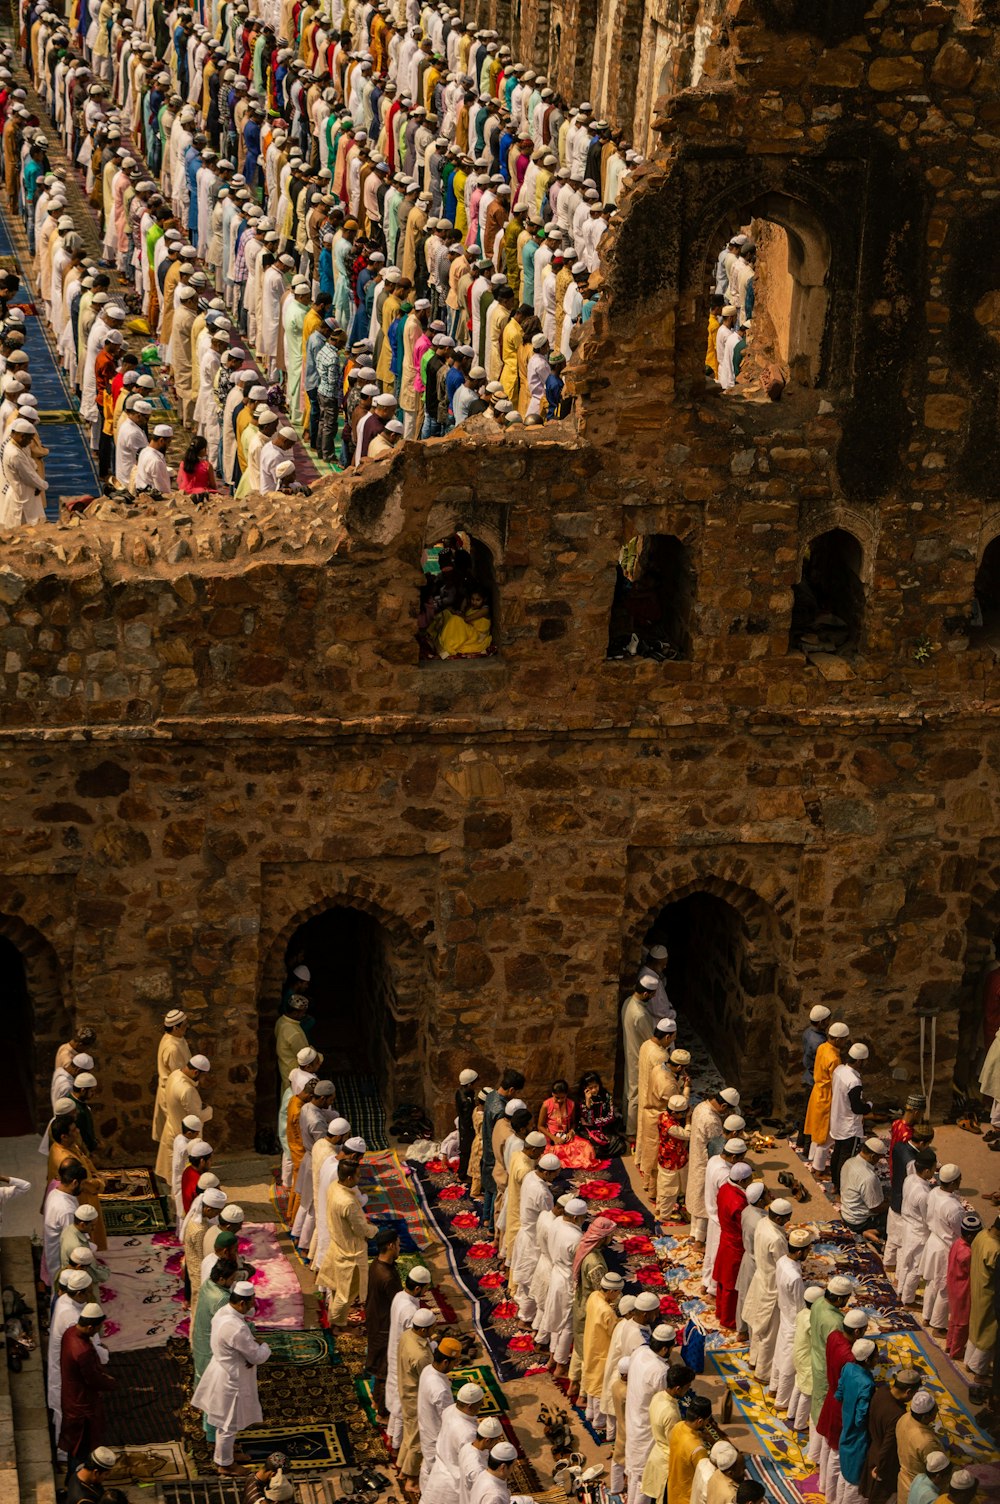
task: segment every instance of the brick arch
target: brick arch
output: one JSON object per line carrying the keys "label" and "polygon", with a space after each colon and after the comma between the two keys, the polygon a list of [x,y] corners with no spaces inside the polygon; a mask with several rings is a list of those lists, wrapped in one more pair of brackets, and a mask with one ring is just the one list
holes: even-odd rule
{"label": "brick arch", "polygon": [[976,561],[977,565],[981,564],[986,550],[993,541],[1000,536],[1000,507],[994,507],[983,517],[978,536]]}
{"label": "brick arch", "polygon": [[759,957],[790,949],[793,933],[791,921],[781,916],[790,914],[795,904],[786,888],[778,887],[768,901],[745,882],[745,873],[735,870],[743,864],[733,863],[731,869],[727,863],[692,871],[690,864],[665,875],[661,895],[647,905],[638,919],[634,918],[627,932],[622,956],[624,972],[630,982],[641,957],[643,941],[664,908],[696,893],[707,893],[726,902],[743,919],[749,952]]}
{"label": "brick arch", "polygon": [[798,556],[798,573],[800,574],[805,555],[812,543],[824,533],[838,529],[850,533],[860,546],[862,553],[862,570],[860,576],[863,585],[870,587],[873,581],[875,560],[880,530],[877,519],[873,521],[858,509],[846,504],[832,503],[815,511],[810,509],[801,516]]}
{"label": "brick arch", "polygon": [[50,1085],[56,1049],[68,1038],[72,1025],[72,1015],[67,1003],[63,969],[55,948],[39,930],[19,916],[0,912],[0,934],[16,951],[23,966],[29,1017],[21,1022],[27,1026],[25,1044],[31,1051],[31,1086],[36,1127],[48,1120],[50,1106]]}
{"label": "brick arch", "polygon": [[258,1115],[266,1121],[268,1105],[276,1094],[273,1035],[285,973],[285,955],[294,936],[311,919],[335,909],[358,912],[375,921],[385,938],[391,986],[388,1005],[392,1015],[397,1040],[396,1057],[384,1083],[389,1107],[394,1100],[424,1095],[429,1035],[436,1022],[433,1006],[432,968],[427,949],[433,944],[434,922],[430,910],[414,907],[413,898],[389,883],[361,874],[325,872],[294,888],[262,936],[258,984],[258,1062],[257,1081]]}

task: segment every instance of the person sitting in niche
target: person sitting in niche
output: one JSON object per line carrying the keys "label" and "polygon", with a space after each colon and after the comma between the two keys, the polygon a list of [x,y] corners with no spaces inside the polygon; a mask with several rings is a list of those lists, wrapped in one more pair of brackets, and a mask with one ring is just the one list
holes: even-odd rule
{"label": "person sitting in niche", "polygon": [[463,606],[458,609],[447,608],[434,618],[429,629],[438,655],[441,659],[484,656],[492,649],[492,630],[490,610],[483,589],[471,584]]}

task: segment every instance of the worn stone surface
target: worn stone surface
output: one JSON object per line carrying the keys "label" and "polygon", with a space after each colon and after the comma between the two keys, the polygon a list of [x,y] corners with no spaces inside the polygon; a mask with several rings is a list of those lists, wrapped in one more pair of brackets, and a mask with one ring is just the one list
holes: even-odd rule
{"label": "worn stone surface", "polygon": [[[938,1077],[968,1062],[974,985],[1000,914],[996,661],[968,632],[977,563],[1000,527],[996,441],[1000,355],[992,329],[1000,174],[996,140],[997,35],[973,5],[841,7],[851,24],[813,22],[840,9],[730,0],[717,17],[700,86],[663,99],[661,151],[638,175],[604,268],[607,291],[574,368],[575,419],[508,436],[483,425],[320,487],[313,496],[96,516],[4,540],[0,562],[0,787],[5,805],[0,931],[22,951],[36,1012],[40,1088],[70,1013],[98,1021],[103,1125],[130,1154],[145,1146],[153,1049],[164,1007],[184,1005],[209,1056],[220,1138],[242,1143],[272,1079],[257,1075],[256,1041],[272,1029],[286,947],[301,923],[339,904],[377,925],[344,942],[371,971],[366,994],[390,1097],[419,1097],[447,1123],[438,1084],[469,1063],[489,1077],[499,1062],[523,1066],[534,1098],[554,1074],[614,1068],[619,990],[665,904],[671,943],[702,945],[701,981],[684,998],[745,1088],[796,1089],[801,1021],[817,1000],[833,1005],[871,1045],[873,1082],[886,1101],[919,1076],[915,1007],[938,1008]],[[781,405],[736,403],[707,395],[702,374],[708,269],[726,232],[757,214],[829,253],[817,386],[791,385]],[[486,662],[419,664],[414,636],[422,547],[460,526],[492,551],[499,654]],[[692,573],[688,657],[671,663],[605,661],[617,550],[634,533],[670,535],[684,544]],[[850,531],[861,547],[864,619],[850,677],[827,679],[788,648],[793,589],[809,542],[834,527]]]}

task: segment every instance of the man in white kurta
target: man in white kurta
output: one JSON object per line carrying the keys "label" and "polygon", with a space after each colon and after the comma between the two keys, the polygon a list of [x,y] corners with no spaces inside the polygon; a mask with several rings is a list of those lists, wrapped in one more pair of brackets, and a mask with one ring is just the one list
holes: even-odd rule
{"label": "man in white kurta", "polygon": [[421,1463],[419,1477],[422,1496],[436,1459],[436,1449],[444,1415],[455,1403],[450,1380],[448,1376],[453,1360],[449,1354],[447,1342],[441,1342],[433,1350],[433,1359],[420,1372],[417,1390],[417,1423],[420,1441]]}
{"label": "man in white kurta", "polygon": [[556,1366],[556,1376],[560,1378],[559,1368],[566,1369],[571,1355],[573,1335],[572,1327],[574,1286],[573,1269],[575,1252],[583,1233],[583,1221],[588,1211],[586,1202],[579,1198],[573,1198],[565,1205],[563,1217],[553,1223],[549,1233],[548,1242],[552,1268],[540,1330],[548,1336],[551,1356]]}
{"label": "man in white kurta", "polygon": [[[327,1198],[330,1187],[338,1177],[339,1161],[351,1131],[349,1123],[342,1117],[332,1118],[327,1128],[327,1144],[314,1146],[314,1201],[315,1223],[309,1249],[310,1266],[317,1271],[325,1257],[329,1242],[329,1227],[327,1219]],[[316,1153],[322,1147],[327,1147],[328,1152],[320,1157],[318,1169],[316,1165]]]}
{"label": "man in white kurta", "polygon": [[470,1504],[472,1491],[481,1474],[487,1470],[489,1450],[504,1436],[499,1420],[490,1415],[479,1422],[473,1439],[462,1444],[459,1450],[458,1463],[458,1504]]}
{"label": "man in white kurta", "polygon": [[517,1297],[519,1319],[531,1323],[536,1313],[536,1303],[530,1292],[531,1281],[538,1263],[539,1252],[536,1234],[538,1219],[543,1210],[551,1212],[553,1204],[551,1185],[562,1168],[556,1155],[544,1154],[535,1168],[526,1173],[521,1186],[519,1202],[520,1223],[514,1242],[510,1276],[510,1284]]}
{"label": "man in white kurta", "polygon": [[786,1227],[792,1214],[792,1204],[780,1197],[770,1204],[767,1217],[763,1218],[756,1229],[754,1247],[756,1271],[744,1305],[743,1313],[750,1335],[748,1360],[763,1385],[768,1384],[778,1330],[779,1318],[775,1270],[778,1259],[787,1253]]}
{"label": "man in white kurta", "polygon": [[460,1504],[460,1454],[463,1446],[477,1439],[477,1417],[484,1398],[484,1391],[476,1383],[466,1383],[458,1390],[454,1404],[444,1407],[436,1440],[433,1461],[421,1486],[422,1504]]}
{"label": "man in white kurta", "polygon": [[402,1409],[398,1383],[398,1350],[401,1333],[412,1326],[413,1317],[421,1306],[421,1298],[431,1283],[430,1273],[425,1266],[417,1265],[411,1270],[404,1283],[404,1288],[394,1296],[390,1309],[390,1321],[387,1351],[387,1369],[385,1402],[389,1415],[386,1430],[394,1450],[398,1449],[402,1436]]}
{"label": "man in white kurta", "polygon": [[157,1089],[153,1115],[152,1138],[158,1145],[162,1136],[166,1118],[166,1089],[168,1079],[174,1070],[182,1069],[191,1059],[191,1051],[185,1037],[187,1026],[187,1015],[181,1009],[171,1009],[164,1018],[164,1031],[157,1048]]}
{"label": "man in white kurta", "polygon": [[744,1304],[756,1270],[754,1259],[754,1241],[757,1226],[765,1214],[765,1208],[759,1204],[764,1194],[765,1188],[763,1181],[753,1181],[747,1188],[747,1204],[741,1214],[741,1228],[743,1244],[743,1255],[737,1280],[737,1331],[742,1334],[746,1329],[743,1313]]}
{"label": "man in white kurta", "polygon": [[704,1198],[704,1182],[709,1154],[708,1145],[711,1140],[721,1135],[724,1115],[739,1107],[739,1093],[733,1088],[726,1087],[711,1098],[697,1104],[691,1113],[687,1183],[685,1191],[685,1204],[690,1215],[690,1235],[693,1242],[704,1243],[707,1235],[707,1214]]}
{"label": "man in white kurta", "polygon": [[324,1079],[314,1086],[312,1099],[303,1106],[299,1118],[299,1132],[304,1151],[294,1189],[300,1198],[292,1229],[293,1240],[308,1249],[315,1224],[313,1158],[315,1146],[326,1139],[327,1127],[332,1115],[332,1103],[335,1092],[334,1082]]}
{"label": "man in white kurta", "polygon": [[182,1120],[181,1131],[175,1136],[172,1153],[170,1179],[171,1195],[174,1203],[176,1225],[179,1230],[184,1218],[184,1213],[182,1193],[182,1177],[188,1158],[190,1145],[201,1137],[201,1120],[191,1115]]}
{"label": "man in white kurta", "polygon": [[637,1504],[642,1495],[641,1482],[646,1462],[653,1444],[649,1410],[653,1396],[665,1388],[668,1365],[667,1355],[676,1335],[674,1328],[664,1325],[658,1325],[653,1328],[648,1346],[640,1345],[631,1353],[625,1409],[625,1468],[629,1481],[628,1504]]}
{"label": "man in white kurta", "polygon": [[199,1090],[200,1082],[210,1069],[210,1062],[204,1055],[195,1055],[183,1066],[171,1072],[166,1084],[164,1101],[165,1117],[155,1168],[156,1174],[166,1181],[170,1174],[174,1141],[186,1116],[197,1116],[203,1125],[211,1118],[213,1109],[203,1103]]}
{"label": "man in white kurta", "polygon": [[211,1358],[192,1396],[191,1405],[204,1413],[206,1421],[216,1429],[214,1462],[222,1473],[234,1473],[235,1439],[240,1431],[262,1423],[263,1418],[258,1395],[257,1367],[270,1357],[270,1347],[257,1341],[248,1321],[254,1307],[254,1288],[248,1281],[237,1281],[232,1288],[229,1302],[216,1312],[211,1325]]}
{"label": "man in white kurta", "polygon": [[[701,1279],[702,1287],[708,1294],[715,1295],[716,1287],[713,1272],[721,1236],[721,1227],[718,1212],[718,1196],[722,1185],[729,1180],[732,1167],[742,1159],[746,1151],[745,1141],[735,1136],[726,1140],[724,1150],[712,1156],[707,1162],[705,1175],[704,1196],[707,1224],[705,1250]],[[729,1117],[723,1127],[728,1130],[731,1123],[744,1124],[742,1119]],[[732,1129],[735,1134],[740,1130]]]}
{"label": "man in white kurta", "polygon": [[[76,1161],[65,1161],[61,1167],[59,1184],[48,1191],[45,1201],[43,1219],[44,1274],[50,1286],[54,1283],[62,1266],[60,1246],[63,1229],[73,1223],[79,1204],[79,1193],[84,1175],[83,1167]],[[80,1176],[74,1180],[68,1174],[70,1166],[75,1164]]]}
{"label": "man in white kurta", "polygon": [[601,1393],[601,1410],[608,1418],[607,1434],[609,1442],[613,1440],[616,1432],[612,1387],[619,1374],[618,1364],[623,1357],[629,1357],[646,1339],[648,1329],[657,1322],[659,1311],[659,1299],[652,1291],[642,1291],[638,1297],[623,1296],[618,1306],[619,1320],[612,1334],[605,1366],[604,1382]]}
{"label": "man in white kurta", "polygon": [[949,1304],[946,1281],[950,1247],[960,1235],[964,1209],[960,1198],[961,1172],[956,1164],[946,1163],[938,1169],[939,1185],[933,1188],[928,1195],[926,1213],[928,1236],[920,1264],[920,1271],[924,1278],[923,1321],[933,1328],[946,1329],[949,1321]]}
{"label": "man in white kurta", "polygon": [[794,1340],[798,1312],[805,1306],[804,1292],[803,1265],[812,1241],[812,1234],[807,1228],[791,1228],[788,1233],[788,1252],[778,1258],[775,1267],[775,1277],[779,1323],[768,1388],[775,1396],[776,1407],[786,1409],[795,1383]]}
{"label": "man in white kurta", "polygon": [[636,1136],[638,1117],[639,1053],[642,1045],[653,1036],[654,1020],[650,1012],[649,1005],[658,984],[655,974],[643,972],[635,989],[625,1000],[621,1012],[624,1063],[623,1112],[627,1133],[631,1139]]}

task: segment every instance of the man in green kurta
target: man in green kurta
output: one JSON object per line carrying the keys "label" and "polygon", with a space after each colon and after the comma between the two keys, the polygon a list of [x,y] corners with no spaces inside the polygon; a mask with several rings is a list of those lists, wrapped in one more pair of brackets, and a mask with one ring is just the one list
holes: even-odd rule
{"label": "man in green kurta", "polygon": [[997,1266],[1000,1262],[1000,1212],[990,1227],[982,1227],[972,1242],[969,1278],[970,1286],[970,1307],[969,1334],[964,1361],[974,1374],[982,1377],[989,1371],[991,1356],[994,1363],[999,1362],[997,1351],[998,1326],[994,1296]]}
{"label": "man in green kurta", "polygon": [[[242,1277],[242,1267],[239,1262],[232,1263],[219,1260],[208,1278],[202,1283],[191,1328],[191,1344],[194,1369],[194,1384],[197,1385],[211,1358],[211,1325],[216,1312],[229,1302],[231,1286],[238,1277]],[[206,1435],[212,1430],[205,1422]]]}
{"label": "man in green kurta", "polygon": [[828,1282],[824,1294],[813,1303],[810,1315],[810,1344],[813,1387],[810,1413],[813,1428],[818,1421],[828,1389],[828,1375],[826,1359],[827,1340],[832,1332],[845,1330],[844,1310],[852,1292],[851,1282],[844,1276],[835,1275]]}
{"label": "man in green kurta", "polygon": [[284,353],[284,367],[286,371],[286,397],[290,422],[301,425],[303,413],[302,395],[303,341],[302,334],[304,321],[311,305],[311,294],[309,284],[305,282],[295,282],[292,289],[292,296],[286,300],[283,313]]}

